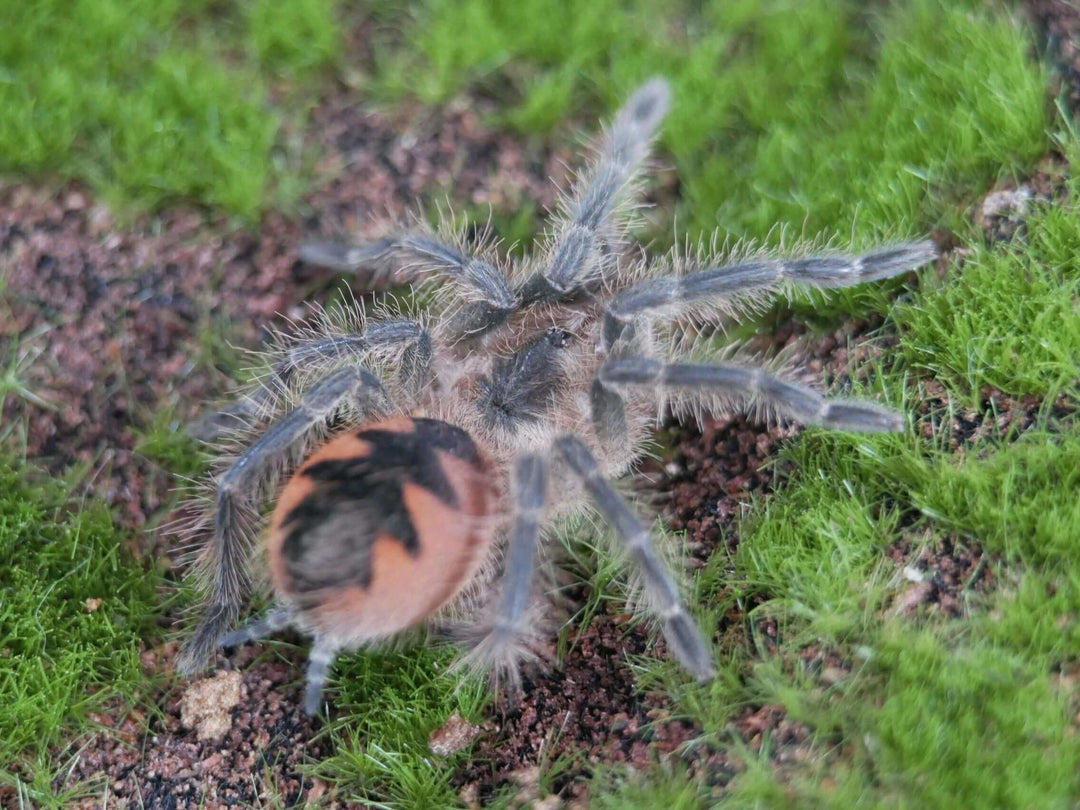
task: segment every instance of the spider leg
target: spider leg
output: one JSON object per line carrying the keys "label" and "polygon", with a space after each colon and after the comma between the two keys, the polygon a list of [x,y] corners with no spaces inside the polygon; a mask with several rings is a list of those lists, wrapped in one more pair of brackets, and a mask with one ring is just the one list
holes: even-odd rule
{"label": "spider leg", "polygon": [[318,714],[324,689],[329,675],[329,670],[337,656],[338,647],[324,637],[316,637],[310,652],[306,674],[305,705],[305,712],[309,717]]}
{"label": "spider leg", "polygon": [[242,455],[218,481],[213,530],[208,549],[207,588],[202,619],[182,650],[178,663],[179,671],[188,674],[201,668],[224,634],[235,622],[250,589],[249,576],[246,565],[248,539],[245,527],[253,518],[253,503],[263,482],[313,427],[325,423],[337,409],[351,399],[364,411],[379,412],[387,409],[389,401],[379,381],[370,371],[353,366],[335,371],[312,386],[302,398],[298,407],[274,424]]}
{"label": "spider leg", "polygon": [[532,596],[532,582],[536,563],[538,539],[547,491],[547,463],[542,456],[531,454],[520,457],[516,463],[513,476],[514,522],[505,557],[501,588],[491,624],[482,627],[483,635],[473,647],[463,664],[485,671],[492,671],[497,680],[501,675],[507,677],[516,689],[518,678],[517,664],[524,658],[533,656],[521,639],[531,631],[529,609]]}
{"label": "spider leg", "polygon": [[605,447],[622,448],[628,447],[630,438],[626,417],[624,400],[618,392],[596,379],[590,386],[590,403],[593,427],[598,439]]}
{"label": "spider leg", "polygon": [[408,233],[377,240],[365,245],[354,247],[319,242],[304,244],[298,254],[304,262],[354,274],[364,287],[373,288],[388,284],[414,283],[432,276],[443,276],[456,282],[468,290],[477,303],[483,303],[494,311],[513,312],[518,300],[501,272],[490,263],[425,233]]}
{"label": "spider leg", "polygon": [[565,435],[555,440],[555,445],[574,473],[580,478],[599,512],[612,525],[624,544],[631,558],[642,572],[649,600],[660,621],[665,637],[675,656],[696,679],[706,682],[715,676],[715,668],[707,645],[699,629],[682,604],[676,584],[653,547],[649,532],[627,503],[601,474],[597,461],[581,440],[571,435]]}
{"label": "spider leg", "polygon": [[404,317],[371,323],[363,333],[321,337],[298,342],[289,349],[283,358],[273,365],[269,379],[237,403],[195,420],[188,431],[194,438],[209,442],[245,425],[271,405],[294,381],[298,371],[306,366],[317,365],[341,359],[358,361],[370,352],[398,344],[407,344],[401,359],[399,378],[402,386],[410,397],[417,397],[430,379],[431,337],[419,322]]}
{"label": "spider leg", "polygon": [[913,270],[931,261],[938,255],[935,245],[928,240],[883,248],[857,256],[845,255],[820,256],[786,259],[763,259],[713,267],[683,276],[671,276],[646,280],[621,292],[610,301],[605,312],[603,326],[604,346],[610,349],[637,315],[675,317],[697,306],[731,308],[775,289],[781,282],[788,281],[819,288],[840,288],[888,278]]}
{"label": "spider leg", "polygon": [[619,218],[620,211],[626,209],[641,164],[647,156],[653,139],[670,106],[671,92],[666,80],[654,78],[640,87],[617,113],[611,126],[601,139],[593,163],[585,170],[561,204],[561,214],[547,255],[546,270],[527,279],[520,291],[523,305],[554,301],[573,296],[614,269],[625,236]]}
{"label": "spider leg", "polygon": [[815,425],[833,429],[863,432],[895,432],[904,429],[904,418],[895,412],[869,403],[827,399],[810,388],[783,380],[760,369],[729,365],[667,364],[651,358],[635,357],[610,361],[601,368],[597,379],[603,387],[614,389],[624,386],[649,386],[655,389],[674,388],[712,391],[727,399],[760,404],[804,424]]}
{"label": "spider leg", "polygon": [[293,611],[284,607],[272,610],[259,619],[250,622],[224,636],[219,642],[219,646],[223,648],[237,647],[252,641],[260,640],[290,625],[293,619]]}

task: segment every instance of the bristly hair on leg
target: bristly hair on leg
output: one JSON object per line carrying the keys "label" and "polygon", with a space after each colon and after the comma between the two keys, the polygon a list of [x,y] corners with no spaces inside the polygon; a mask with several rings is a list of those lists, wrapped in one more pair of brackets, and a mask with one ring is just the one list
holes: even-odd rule
{"label": "bristly hair on leg", "polygon": [[500,632],[493,617],[474,622],[443,622],[439,634],[465,652],[451,665],[450,672],[459,673],[469,678],[486,678],[495,692],[517,693],[522,687],[522,672],[530,667],[552,662],[553,658],[549,641],[557,625],[552,619],[547,597],[539,596],[532,599],[525,615],[526,623],[514,633]]}
{"label": "bristly hair on leg", "polygon": [[560,194],[556,215],[545,232],[539,252],[542,270],[528,279],[520,290],[521,300],[529,304],[558,299],[607,280],[619,269],[620,256],[628,250],[631,219],[639,197],[638,178],[658,129],[670,106],[670,89],[663,79],[652,79],[637,90],[597,141],[587,166],[576,177],[569,191]]}

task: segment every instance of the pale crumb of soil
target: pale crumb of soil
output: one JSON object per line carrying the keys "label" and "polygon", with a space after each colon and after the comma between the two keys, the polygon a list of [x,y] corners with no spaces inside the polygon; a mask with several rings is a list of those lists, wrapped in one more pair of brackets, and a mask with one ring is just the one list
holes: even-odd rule
{"label": "pale crumb of soil", "polygon": [[429,748],[435,756],[448,757],[468,747],[482,731],[481,727],[465,720],[459,713],[455,712],[444,724],[431,733],[429,740]]}
{"label": "pale crumb of soil", "polygon": [[231,710],[240,703],[241,697],[242,678],[237,671],[222,671],[211,677],[197,681],[189,685],[181,698],[181,723],[186,728],[196,730],[198,739],[204,741],[221,739],[231,728]]}

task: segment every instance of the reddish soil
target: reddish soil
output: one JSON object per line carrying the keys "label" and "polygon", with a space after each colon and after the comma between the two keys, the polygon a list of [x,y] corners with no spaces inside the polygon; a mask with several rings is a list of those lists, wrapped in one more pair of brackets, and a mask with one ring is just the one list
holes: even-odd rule
{"label": "reddish soil", "polygon": [[[239,705],[231,711],[231,727],[222,738],[203,741],[181,724],[181,690],[174,690],[161,699],[162,716],[149,719],[149,733],[131,716],[120,722],[108,714],[98,718],[108,727],[121,726],[96,737],[81,752],[67,783],[70,787],[82,782],[95,796],[84,804],[88,808],[101,806],[103,797],[122,806],[129,804],[153,808],[255,806],[274,797],[290,806],[302,806],[313,790],[326,789],[318,781],[301,774],[298,766],[328,754],[327,741],[318,735],[318,724],[304,714],[297,676],[301,662],[277,661],[248,664],[257,651],[241,650],[232,659],[242,677]],[[176,652],[175,643],[143,655],[148,668],[166,667]]]}

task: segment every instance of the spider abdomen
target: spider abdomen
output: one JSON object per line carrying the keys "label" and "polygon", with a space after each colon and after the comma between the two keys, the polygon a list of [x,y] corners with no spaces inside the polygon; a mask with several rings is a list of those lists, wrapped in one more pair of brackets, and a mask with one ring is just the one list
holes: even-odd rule
{"label": "spider abdomen", "polygon": [[493,535],[491,515],[498,501],[490,464],[466,432],[440,420],[399,417],[366,426],[335,438],[311,455],[283,489],[272,518],[268,541],[271,576],[277,595],[295,607],[307,626],[348,646],[391,635],[422,622],[454,599],[471,579],[487,553]]}

